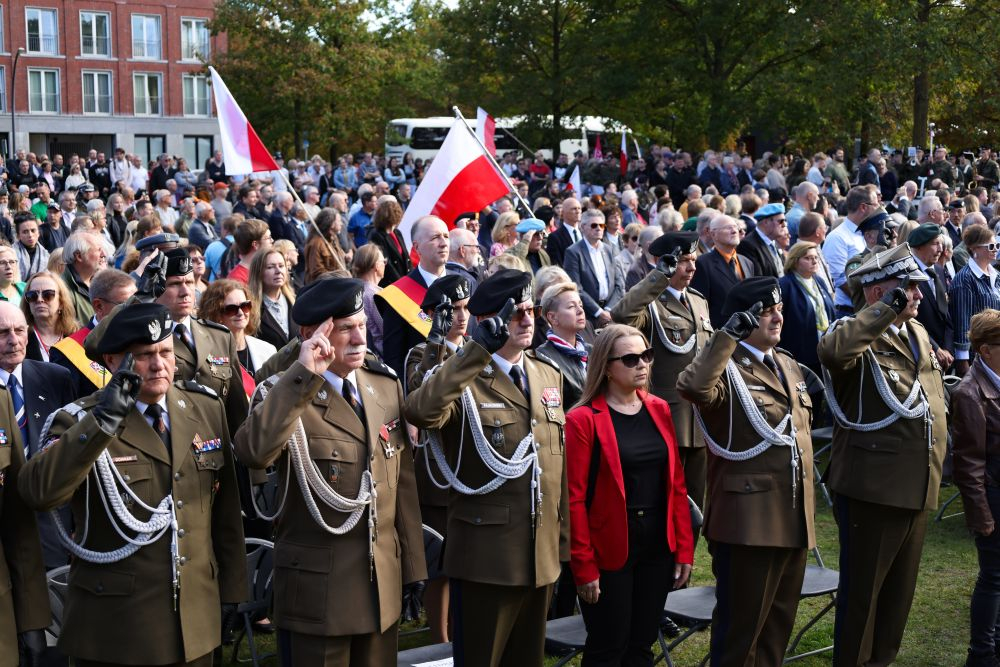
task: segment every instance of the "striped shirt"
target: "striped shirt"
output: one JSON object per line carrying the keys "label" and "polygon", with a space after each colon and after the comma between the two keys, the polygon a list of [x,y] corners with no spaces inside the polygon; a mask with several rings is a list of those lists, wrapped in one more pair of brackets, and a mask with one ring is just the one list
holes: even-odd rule
{"label": "striped shirt", "polygon": [[1000,309],[1000,274],[990,265],[988,273],[984,273],[975,261],[971,261],[958,272],[952,282],[949,292],[949,309],[955,332],[956,359],[965,360],[970,358],[970,342],[968,336],[971,317],[987,308]]}

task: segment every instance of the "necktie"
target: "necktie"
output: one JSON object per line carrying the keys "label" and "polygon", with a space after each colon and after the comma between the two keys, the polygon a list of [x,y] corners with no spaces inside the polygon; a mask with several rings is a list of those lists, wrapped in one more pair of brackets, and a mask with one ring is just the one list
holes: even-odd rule
{"label": "necktie", "polygon": [[363,424],[365,424],[365,418],[363,406],[360,401],[356,397],[353,384],[348,378],[344,378],[342,386],[342,395],[344,399],[348,404],[361,422]]}
{"label": "necktie", "polygon": [[169,436],[163,416],[163,410],[159,404],[149,404],[144,413],[152,422],[152,428],[155,431],[168,452],[170,452],[170,441]]}
{"label": "necktie", "polygon": [[11,393],[12,400],[17,424],[22,436],[22,442],[26,458],[28,457],[29,447],[26,412],[22,393],[17,379],[15,375],[11,374],[8,381],[8,387]]}
{"label": "necktie", "polygon": [[780,253],[778,249],[775,244],[770,244],[770,249],[771,249],[777,271],[779,276],[783,275],[783,264]]}
{"label": "necktie", "polygon": [[913,360],[917,361],[919,357],[913,341],[909,336],[906,327],[901,327],[898,331],[899,337],[906,347],[911,352]]}
{"label": "necktie", "polygon": [[779,381],[781,385],[788,394],[788,389],[785,383],[783,375],[778,368],[776,363],[770,354],[765,354],[763,358],[763,362]]}
{"label": "necktie", "polygon": [[195,347],[193,339],[189,330],[183,323],[177,323],[174,328],[174,336],[180,341],[193,353],[195,352]]}
{"label": "necktie", "polygon": [[511,378],[515,385],[527,399],[529,397],[529,392],[527,379],[521,367],[517,365],[513,365],[511,368],[510,373]]}
{"label": "necktie", "polygon": [[570,231],[573,242],[575,243],[579,241],[578,230],[574,227],[570,227]]}
{"label": "necktie", "polygon": [[679,302],[686,307],[687,305],[687,300],[684,292],[680,292],[679,296],[678,297]]}

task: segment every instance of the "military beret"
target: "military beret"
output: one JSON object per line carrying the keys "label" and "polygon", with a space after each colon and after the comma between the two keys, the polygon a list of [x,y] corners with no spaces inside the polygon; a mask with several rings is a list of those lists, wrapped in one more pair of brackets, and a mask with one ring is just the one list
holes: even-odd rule
{"label": "military beret", "polygon": [[502,309],[508,298],[514,298],[515,305],[532,299],[531,288],[532,274],[514,269],[501,269],[480,283],[470,300],[468,307],[470,313],[477,316],[481,316],[496,313]]}
{"label": "military beret", "polygon": [[461,220],[478,220],[479,215],[478,212],[464,212],[455,217],[455,224]]}
{"label": "military beret", "polygon": [[535,231],[543,231],[545,228],[545,223],[535,218],[526,218],[517,224],[515,231],[518,233],[523,233]]}
{"label": "military beret", "polygon": [[733,313],[749,310],[756,302],[761,302],[764,309],[782,302],[781,292],[777,278],[770,276],[756,276],[744,280],[728,293],[722,311],[722,316],[728,319]]}
{"label": "military beret", "polygon": [[949,209],[965,209],[965,203],[962,198],[956,198],[949,203]]}
{"label": "military beret", "polygon": [[680,255],[696,254],[698,242],[698,234],[694,232],[668,232],[655,239],[650,245],[648,249],[651,256],[658,257],[670,254],[676,249],[680,249]]}
{"label": "military beret", "polygon": [[554,211],[552,207],[548,205],[541,205],[534,212],[534,217],[547,224],[551,221],[554,215]]}
{"label": "military beret", "polygon": [[441,301],[444,295],[453,303],[471,297],[471,292],[469,282],[464,276],[449,274],[435,280],[427,291],[420,306],[422,310],[434,309]]}
{"label": "military beret", "polygon": [[281,152],[280,151],[276,151],[273,155],[273,159],[276,160],[283,160],[283,156]]}
{"label": "military beret", "polygon": [[136,250],[140,251],[162,245],[179,243],[180,239],[179,235],[171,233],[161,233],[142,238],[136,242],[135,246]]}
{"label": "military beret", "polygon": [[303,288],[293,306],[292,312],[293,320],[300,326],[318,325],[328,319],[338,319],[351,316],[363,310],[363,298],[364,282],[351,278],[336,278],[332,277],[318,280]]}
{"label": "military beret", "polygon": [[920,270],[911,253],[909,242],[874,254],[850,274],[850,278],[858,278],[862,285],[868,285],[895,278],[901,278],[907,274],[912,282],[924,282],[929,280],[928,274]]}
{"label": "military beret", "polygon": [[113,327],[108,327],[96,345],[96,352],[100,355],[124,352],[134,344],[152,344],[160,342],[171,336],[174,324],[166,307],[156,303],[134,303],[126,306],[116,313]]}
{"label": "military beret", "polygon": [[166,272],[165,277],[180,276],[186,275],[192,272],[192,265],[190,257],[187,251],[182,248],[174,248],[164,251],[167,261]]}
{"label": "military beret", "polygon": [[863,220],[858,226],[858,230],[863,232],[875,230],[883,228],[886,224],[890,217],[887,211],[883,208],[879,208],[874,212]]}
{"label": "military beret", "polygon": [[775,203],[770,203],[763,206],[754,214],[754,218],[758,220],[785,213],[785,209],[783,204]]}
{"label": "military beret", "polygon": [[907,239],[908,244],[912,247],[919,247],[931,242],[944,233],[944,229],[938,225],[933,223],[925,223],[920,225],[912,231],[910,233]]}

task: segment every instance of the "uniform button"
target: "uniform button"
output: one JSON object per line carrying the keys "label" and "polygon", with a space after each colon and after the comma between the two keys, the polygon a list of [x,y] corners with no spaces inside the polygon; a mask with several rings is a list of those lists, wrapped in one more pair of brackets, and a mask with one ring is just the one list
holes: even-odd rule
{"label": "uniform button", "polygon": [[180,472],[176,472],[174,475],[174,480],[180,480],[180,479],[182,476]]}
{"label": "uniform button", "polygon": [[127,475],[123,475],[123,477],[124,481],[128,482],[132,480],[131,479],[130,476],[126,474]]}
{"label": "uniform button", "polygon": [[745,490],[749,492],[750,490],[751,492],[751,485],[748,483],[746,483],[745,486]]}
{"label": "uniform button", "polygon": [[79,442],[86,442],[87,440],[87,435],[85,434],[81,434],[78,438]]}
{"label": "uniform button", "polygon": [[103,584],[99,583],[98,583],[95,588],[95,592],[100,593],[104,592],[104,588]]}
{"label": "uniform button", "polygon": [[873,443],[871,446],[872,449],[876,449],[877,447],[877,445]]}
{"label": "uniform button", "polygon": [[297,567],[299,565],[299,561],[298,559],[294,559],[291,564],[293,567]]}
{"label": "uniform button", "polygon": [[873,312],[874,312],[874,315],[879,316],[881,313],[881,309],[876,308]]}
{"label": "uniform button", "polygon": [[334,458],[339,458],[340,456],[339,451],[335,451],[337,450],[333,451],[332,456]]}
{"label": "uniform button", "polygon": [[476,524],[480,524],[482,523],[482,519],[480,517],[476,517],[475,522]]}
{"label": "uniform button", "polygon": [[184,508],[183,507],[184,504],[182,500],[178,500],[176,503],[177,510],[178,509]]}
{"label": "uniform button", "polygon": [[296,384],[300,384],[302,383],[302,379],[301,376],[297,376],[294,380],[295,385]]}
{"label": "uniform button", "polygon": [[179,560],[179,564],[183,566],[187,561],[186,557],[182,556]]}
{"label": "uniform button", "polygon": [[538,425],[537,424],[537,419],[534,419],[534,417],[531,421],[531,425],[534,426]]}
{"label": "uniform button", "polygon": [[183,529],[179,529],[177,533],[178,537],[179,538],[183,538],[185,535],[185,530]]}

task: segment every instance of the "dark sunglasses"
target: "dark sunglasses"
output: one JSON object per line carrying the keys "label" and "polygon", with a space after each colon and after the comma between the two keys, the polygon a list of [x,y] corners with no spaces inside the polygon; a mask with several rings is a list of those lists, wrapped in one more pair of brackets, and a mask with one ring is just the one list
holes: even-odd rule
{"label": "dark sunglasses", "polygon": [[596,229],[601,228],[599,229],[603,229],[607,226],[603,223],[591,223],[590,226],[591,229]]}
{"label": "dark sunglasses", "polygon": [[654,357],[654,352],[652,348],[649,348],[641,353],[632,353],[623,355],[616,357],[609,357],[608,362],[621,361],[626,368],[634,368],[639,364],[640,360],[648,364],[652,362]]}
{"label": "dark sunglasses", "polygon": [[634,235],[628,237],[628,241],[633,242],[637,241],[640,238],[636,235]]}
{"label": "dark sunglasses", "polygon": [[239,304],[230,304],[222,307],[222,313],[227,316],[232,317],[236,316],[239,311],[242,311],[243,313],[248,315],[251,311],[252,305],[251,301],[246,301]]}
{"label": "dark sunglasses", "polygon": [[46,302],[51,302],[55,298],[57,294],[56,290],[49,289],[39,291],[37,290],[32,290],[25,293],[25,299],[30,303],[34,303],[38,302],[40,298]]}

